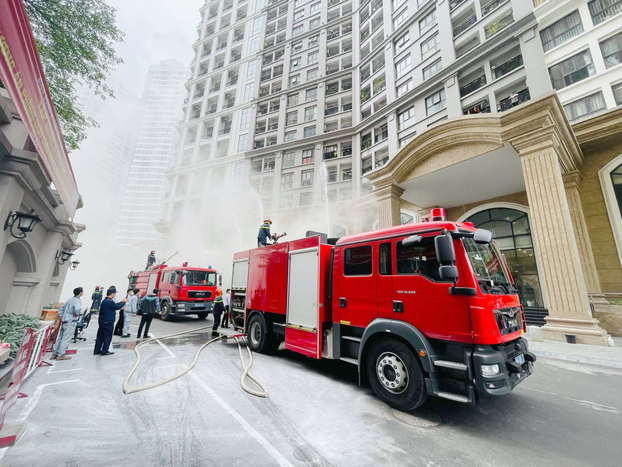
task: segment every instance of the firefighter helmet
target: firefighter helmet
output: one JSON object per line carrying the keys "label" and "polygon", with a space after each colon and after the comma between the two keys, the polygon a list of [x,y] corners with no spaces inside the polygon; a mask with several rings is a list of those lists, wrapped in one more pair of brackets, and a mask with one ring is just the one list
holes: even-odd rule
{"label": "firefighter helmet", "polygon": [[272,224],[272,223],[271,219],[267,218],[269,219],[265,219],[264,222],[265,223]]}

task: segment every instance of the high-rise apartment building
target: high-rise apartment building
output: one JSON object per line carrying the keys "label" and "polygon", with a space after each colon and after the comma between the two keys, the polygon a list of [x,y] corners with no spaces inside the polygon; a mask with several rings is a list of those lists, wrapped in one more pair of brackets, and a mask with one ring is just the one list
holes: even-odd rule
{"label": "high-rise apartment building", "polygon": [[153,227],[153,223],[159,220],[166,183],[165,171],[169,168],[176,136],[175,128],[181,116],[181,105],[187,93],[184,84],[188,76],[188,69],[179,60],[164,60],[158,64],[150,66],[142,97],[142,116],[135,149],[123,193],[123,200],[115,237],[115,244],[126,246],[143,245],[147,248],[151,248],[159,241],[160,235]]}
{"label": "high-rise apartment building", "polygon": [[[470,221],[493,230],[521,290],[521,299],[534,320],[548,314],[547,329],[554,339],[572,315],[584,342],[606,343],[588,308],[588,298],[605,307],[604,292],[621,292],[622,274],[622,150],[618,122],[622,91],[622,0],[338,0],[250,1],[207,1],[202,9],[186,106],[178,164],[168,173],[173,185],[158,228],[166,233],[178,218],[203,212],[206,182],[249,185],[259,194],[263,209],[283,225],[308,222],[309,228],[340,235],[416,221],[434,206],[446,206],[450,218]],[[566,270],[583,269],[583,276],[570,284],[554,266],[563,263]],[[606,233],[592,227],[590,220],[613,225]]]}

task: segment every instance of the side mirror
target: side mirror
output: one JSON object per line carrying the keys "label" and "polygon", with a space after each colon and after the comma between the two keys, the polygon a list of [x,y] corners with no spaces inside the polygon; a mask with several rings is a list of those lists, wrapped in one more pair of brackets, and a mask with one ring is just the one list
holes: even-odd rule
{"label": "side mirror", "polygon": [[437,259],[440,264],[454,263],[456,259],[453,241],[452,237],[448,234],[436,236],[434,240]]}
{"label": "side mirror", "polygon": [[492,240],[492,232],[488,230],[484,229],[477,229],[474,234],[473,238],[476,244],[483,244],[490,243]]}
{"label": "side mirror", "polygon": [[439,267],[439,275],[441,280],[446,281],[451,281],[456,282],[459,276],[458,272],[458,268],[454,265],[444,265]]}
{"label": "side mirror", "polygon": [[403,240],[402,243],[403,246],[410,246],[414,244],[419,243],[422,239],[423,237],[419,235],[413,235]]}
{"label": "side mirror", "polygon": [[222,274],[218,274],[218,285],[221,286],[222,286]]}

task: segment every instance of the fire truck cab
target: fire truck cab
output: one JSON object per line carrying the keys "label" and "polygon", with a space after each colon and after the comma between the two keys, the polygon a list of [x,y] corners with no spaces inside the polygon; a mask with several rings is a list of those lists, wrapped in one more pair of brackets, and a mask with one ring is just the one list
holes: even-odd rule
{"label": "fire truck cab", "polygon": [[507,394],[531,373],[536,359],[522,335],[525,330],[524,314],[508,267],[490,232],[445,220],[440,215],[436,220],[347,236],[326,244],[319,235],[235,254],[232,281],[232,314],[235,327],[246,332],[252,349],[259,352],[273,350],[284,340],[285,348],[315,358],[339,359],[357,366],[361,380],[367,380],[377,395],[389,405],[404,411],[419,407],[430,395],[466,403],[476,403],[481,395],[499,396]]}
{"label": "fire truck cab", "polygon": [[216,270],[211,269],[187,267],[170,267],[165,264],[150,267],[147,271],[131,271],[128,277],[129,286],[140,289],[139,296],[143,297],[157,288],[161,307],[161,318],[168,321],[176,316],[196,314],[199,319],[204,320],[212,309],[216,290],[222,279]]}

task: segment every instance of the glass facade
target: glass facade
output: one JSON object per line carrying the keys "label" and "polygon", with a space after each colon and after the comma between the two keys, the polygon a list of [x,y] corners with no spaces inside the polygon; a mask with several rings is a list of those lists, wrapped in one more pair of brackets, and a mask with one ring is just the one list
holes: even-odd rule
{"label": "glass facade", "polygon": [[537,270],[535,256],[528,215],[520,211],[508,208],[495,208],[479,212],[466,220],[474,223],[475,227],[490,230],[506,258],[509,267],[518,288],[523,307],[534,308],[543,308],[542,292]]}

